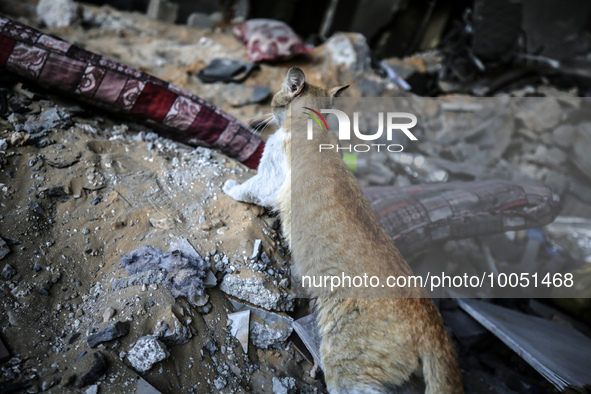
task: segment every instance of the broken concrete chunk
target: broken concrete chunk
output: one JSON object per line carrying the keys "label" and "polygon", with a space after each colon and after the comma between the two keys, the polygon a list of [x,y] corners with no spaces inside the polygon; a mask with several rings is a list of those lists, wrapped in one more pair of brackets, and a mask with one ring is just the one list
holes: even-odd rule
{"label": "broken concrete chunk", "polygon": [[87,337],[87,341],[88,345],[92,348],[97,346],[101,343],[105,342],[124,336],[128,334],[130,329],[130,322],[117,322],[94,334],[92,334]]}
{"label": "broken concrete chunk", "polygon": [[40,0],[37,6],[36,11],[39,18],[49,27],[66,27],[71,25],[79,19],[81,15],[81,10],[79,5],[72,0]]}
{"label": "broken concrete chunk", "polygon": [[162,341],[167,346],[172,346],[185,344],[189,342],[192,337],[192,334],[189,328],[183,325],[169,307],[164,317],[156,323],[153,335]]}
{"label": "broken concrete chunk", "polygon": [[248,352],[249,324],[250,316],[250,310],[244,310],[242,311],[233,313],[228,315],[228,318],[231,322],[231,334],[238,339],[242,346],[245,354]]}
{"label": "broken concrete chunk", "polygon": [[206,275],[206,276],[203,282],[204,282],[204,286],[206,289],[215,287],[217,284],[217,280],[215,276],[211,270],[209,269],[208,268]]}
{"label": "broken concrete chunk", "polygon": [[362,73],[371,72],[371,52],[366,39],[362,34],[350,33],[336,33],[328,39],[324,45],[328,53],[328,58],[332,64],[339,66],[344,66],[344,68],[355,72]]}
{"label": "broken concrete chunk", "polygon": [[166,278],[166,273],[158,270],[150,270],[134,274],[127,278],[122,278],[115,280],[112,284],[112,291],[118,291],[128,287],[135,286],[158,284],[162,284]]}
{"label": "broken concrete chunk", "polygon": [[1,275],[4,279],[9,280],[18,272],[9,264],[6,264],[3,269],[0,275]]}
{"label": "broken concrete chunk", "polygon": [[280,349],[285,348],[286,342],[292,332],[291,326],[288,328],[281,324],[272,325],[265,323],[252,322],[251,327],[251,332],[250,334],[252,342],[255,346],[261,349],[271,349],[269,348]]}
{"label": "broken concrete chunk", "polygon": [[[15,132],[19,132],[23,131],[29,133],[32,139],[37,139],[47,134],[51,129],[58,128],[64,129],[72,125],[70,113],[56,107],[47,110],[38,115],[31,115],[24,124],[20,123],[14,123]],[[46,2],[52,2],[51,0],[47,0]]]}
{"label": "broken concrete chunk", "polygon": [[273,394],[296,394],[296,380],[292,377],[287,377],[281,378],[273,377],[272,381],[273,383]]}
{"label": "broken concrete chunk", "polygon": [[266,280],[258,276],[244,277],[240,277],[233,274],[227,274],[224,278],[219,288],[227,294],[269,310],[284,311],[292,311],[294,307],[294,301],[295,297],[291,294],[283,292],[276,288],[269,288],[266,286],[273,287]]}
{"label": "broken concrete chunk", "polygon": [[162,360],[166,359],[169,355],[165,345],[153,336],[145,336],[138,339],[138,340],[128,352],[127,357],[133,368],[139,372],[144,373],[151,369],[153,365]]}
{"label": "broken concrete chunk", "polygon": [[248,310],[254,314],[250,321],[249,327],[250,331],[249,335],[250,339],[255,346],[262,349],[281,349],[285,348],[286,342],[293,331],[293,320],[289,316],[285,316],[248,305],[240,303],[234,300],[230,300],[236,311],[241,311]]}
{"label": "broken concrete chunk", "polygon": [[115,314],[115,309],[111,308],[107,308],[103,314],[103,322],[108,322]]}
{"label": "broken concrete chunk", "polygon": [[94,355],[94,361],[88,372],[83,375],[80,379],[79,383],[80,387],[83,387],[94,384],[100,377],[104,375],[107,369],[107,360],[103,354],[98,350]]}
{"label": "broken concrete chunk", "polygon": [[1,260],[11,251],[4,239],[0,238],[0,260]]}

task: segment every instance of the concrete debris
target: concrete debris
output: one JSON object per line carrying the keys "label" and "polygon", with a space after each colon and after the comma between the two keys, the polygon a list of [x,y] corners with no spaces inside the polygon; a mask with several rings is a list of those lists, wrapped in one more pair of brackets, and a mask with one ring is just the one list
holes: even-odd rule
{"label": "concrete debris", "polygon": [[273,394],[296,394],[296,380],[292,377],[287,377],[281,378],[273,377],[272,381],[273,383]]}
{"label": "concrete debris", "polygon": [[287,340],[293,331],[293,319],[283,314],[279,314],[251,306],[243,304],[231,299],[230,300],[236,311],[240,312],[247,310],[251,312],[250,327],[250,339],[255,346],[261,349],[284,349],[286,345]]}
{"label": "concrete debris", "polygon": [[115,309],[111,308],[107,308],[103,314],[103,322],[107,322],[115,315],[116,311]]}
{"label": "concrete debris", "polygon": [[80,7],[74,0],[40,0],[36,9],[38,17],[49,27],[66,27],[72,25],[80,19],[81,13]]}
{"label": "concrete debris", "polygon": [[250,314],[250,310],[245,310],[233,313],[228,315],[228,318],[231,323],[231,334],[241,343],[244,353],[248,353],[249,326]]}
{"label": "concrete debris", "polygon": [[173,313],[171,309],[168,309],[166,315],[160,320],[156,324],[153,335],[163,342],[168,347],[185,344],[189,342],[193,335],[188,327],[184,326],[179,320],[177,316]]}
{"label": "concrete debris", "polygon": [[231,274],[227,274],[224,278],[219,288],[227,294],[269,310],[284,311],[292,311],[294,307],[294,303],[295,297],[288,293],[280,291],[277,288],[273,289],[271,285],[264,279],[258,276],[245,277],[241,277]]}
{"label": "concrete debris", "polygon": [[138,340],[129,351],[127,354],[127,358],[134,369],[141,373],[144,373],[151,369],[153,365],[165,359],[170,355],[165,345],[153,336],[145,336],[138,339]]}
{"label": "concrete debris", "polygon": [[370,49],[364,36],[360,34],[352,33],[337,33],[330,37],[325,43],[326,49],[329,55],[328,60],[335,66],[341,67],[345,70],[350,70],[359,73],[366,73],[371,72]]}
{"label": "concrete debris", "polygon": [[10,249],[7,244],[5,240],[0,237],[0,260],[2,260],[9,252],[10,254]]}
{"label": "concrete debris", "polygon": [[15,275],[16,275],[17,272],[10,264],[6,264],[0,274],[4,279],[9,280]]}
{"label": "concrete debris", "polygon": [[127,278],[121,278],[113,281],[112,286],[113,291],[119,291],[128,287],[137,286],[148,285],[154,285],[163,284],[166,279],[166,273],[162,271],[156,270],[150,270],[131,275]]}
{"label": "concrete debris", "polygon": [[16,132],[24,131],[30,135],[31,140],[35,140],[47,135],[48,132],[52,129],[59,128],[63,129],[69,127],[72,123],[70,114],[66,111],[57,107],[55,107],[45,111],[39,115],[33,115],[29,116],[24,124],[15,122],[14,127]]}
{"label": "concrete debris", "polygon": [[128,334],[130,329],[130,322],[121,322],[119,321],[96,333],[92,334],[87,337],[87,342],[90,347],[93,348],[104,342],[110,341],[114,339],[122,337]]}
{"label": "concrete debris", "polygon": [[265,322],[261,323],[254,321],[251,325],[251,340],[255,346],[261,349],[281,349],[285,347],[287,340],[291,334],[292,330],[291,328],[286,329],[285,325],[278,323],[271,325]]}
{"label": "concrete debris", "polygon": [[107,370],[108,364],[106,357],[99,351],[98,351],[93,354],[94,359],[92,364],[90,368],[86,373],[82,375],[79,381],[79,386],[83,387],[94,384],[97,380],[103,376]]}

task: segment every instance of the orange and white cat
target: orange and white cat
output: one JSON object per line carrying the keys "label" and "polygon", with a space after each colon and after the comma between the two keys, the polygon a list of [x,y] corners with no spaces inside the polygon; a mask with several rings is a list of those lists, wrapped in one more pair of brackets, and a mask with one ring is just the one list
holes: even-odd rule
{"label": "orange and white cat", "polygon": [[[412,275],[411,269],[400,254],[389,236],[377,221],[360,187],[338,152],[332,150],[319,152],[319,143],[338,145],[336,135],[327,132],[317,133],[309,140],[305,137],[308,118],[302,114],[301,105],[328,108],[330,101],[346,87],[339,87],[328,90],[306,83],[304,73],[296,67],[289,69],[280,91],[273,98],[273,115],[280,128],[269,140],[265,148],[258,174],[242,184],[229,180],[224,186],[224,192],[239,201],[251,202],[272,207],[279,211],[285,236],[289,243],[296,272],[305,276],[375,275],[382,278],[389,276]],[[441,317],[435,305],[423,288],[390,289],[381,295],[377,292],[358,293],[364,298],[355,298],[346,288],[309,287],[310,296],[317,298],[318,321],[321,338],[320,354],[328,391],[332,394],[422,392],[434,394],[463,392],[461,376],[455,355]]]}

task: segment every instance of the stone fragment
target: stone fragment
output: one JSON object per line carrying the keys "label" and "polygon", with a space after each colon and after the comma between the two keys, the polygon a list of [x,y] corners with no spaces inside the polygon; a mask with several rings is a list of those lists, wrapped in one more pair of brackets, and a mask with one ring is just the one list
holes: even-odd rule
{"label": "stone fragment", "polygon": [[107,369],[107,360],[102,353],[97,351],[94,355],[94,361],[89,371],[82,376],[79,383],[80,387],[83,387],[94,384],[101,376],[103,376]]}
{"label": "stone fragment", "polygon": [[251,275],[242,275],[226,274],[219,288],[227,294],[269,310],[284,311],[292,311],[294,307],[294,301],[295,297],[289,293],[281,291],[265,279],[255,274]]}
{"label": "stone fragment", "polygon": [[4,279],[9,280],[18,272],[9,264],[6,264],[3,269],[0,275],[1,275]]}
{"label": "stone fragment", "polygon": [[97,346],[101,343],[105,342],[124,336],[128,334],[130,329],[130,322],[121,322],[119,321],[96,333],[92,334],[87,337],[87,341],[88,345],[92,348]]}
{"label": "stone fragment", "polygon": [[273,394],[296,394],[296,380],[292,377],[285,377],[283,378],[273,377],[272,381],[273,383]]}
{"label": "stone fragment", "polygon": [[128,352],[127,357],[133,368],[139,372],[144,373],[151,369],[153,365],[162,360],[166,359],[169,355],[165,345],[153,336],[145,336],[138,339],[138,340]]}
{"label": "stone fragment", "polygon": [[10,249],[4,239],[0,238],[0,260],[2,260],[9,252],[10,254]]}
{"label": "stone fragment", "polygon": [[72,0],[40,0],[37,6],[36,11],[39,18],[49,27],[66,27],[71,25],[80,19],[81,15],[81,10],[79,5]]}

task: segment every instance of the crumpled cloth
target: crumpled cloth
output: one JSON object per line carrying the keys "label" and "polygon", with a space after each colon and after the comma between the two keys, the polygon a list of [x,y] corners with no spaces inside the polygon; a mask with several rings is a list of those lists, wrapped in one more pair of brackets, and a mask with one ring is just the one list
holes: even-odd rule
{"label": "crumpled cloth", "polygon": [[245,45],[250,61],[255,62],[285,60],[295,56],[308,54],[312,52],[312,48],[306,46],[303,42],[288,25],[281,21],[269,19],[251,19],[234,27],[232,31],[241,42]]}
{"label": "crumpled cloth", "polygon": [[195,258],[187,256],[178,251],[166,252],[155,248],[149,245],[145,245],[133,251],[128,255],[123,255],[122,258],[120,268],[125,268],[127,272],[131,275],[148,271],[160,271],[166,274],[163,285],[170,290],[174,297],[184,296],[191,300],[199,297],[204,294],[204,285],[203,280],[209,267],[207,263],[201,258]]}

